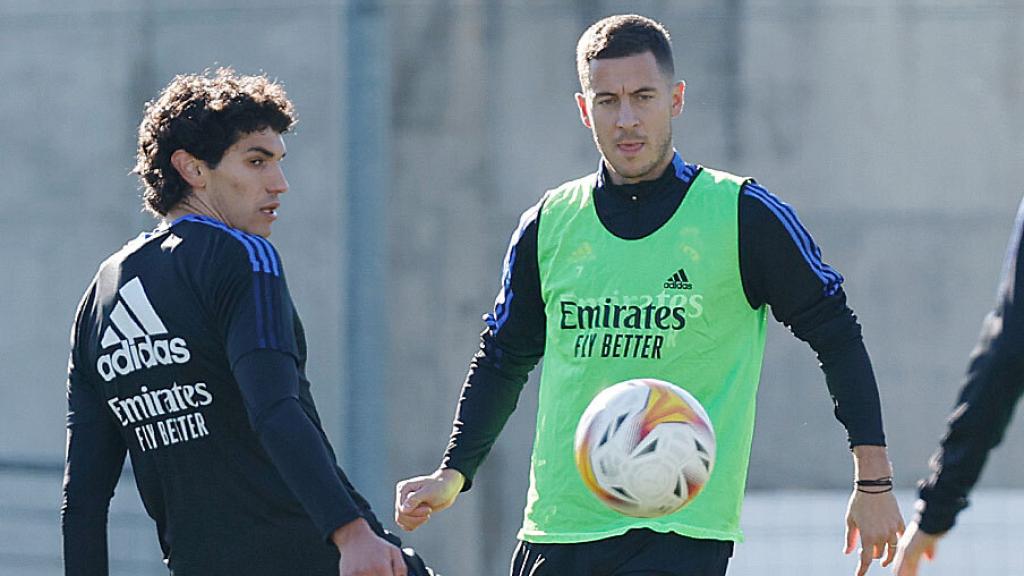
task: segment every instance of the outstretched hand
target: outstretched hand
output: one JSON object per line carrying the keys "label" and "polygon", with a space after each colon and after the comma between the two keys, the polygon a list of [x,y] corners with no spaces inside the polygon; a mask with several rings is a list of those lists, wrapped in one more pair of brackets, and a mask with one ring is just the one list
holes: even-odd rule
{"label": "outstretched hand", "polygon": [[900,540],[893,568],[893,575],[898,576],[917,576],[921,555],[931,561],[935,556],[937,543],[941,536],[929,534],[921,531],[916,522],[912,522]]}
{"label": "outstretched hand", "polygon": [[849,501],[846,517],[846,537],[845,554],[850,554],[856,547],[858,535],[861,543],[860,556],[856,576],[865,576],[873,560],[885,557],[881,564],[884,568],[892,563],[896,554],[899,537],[906,529],[896,500],[891,491],[875,494],[860,492],[855,489]]}

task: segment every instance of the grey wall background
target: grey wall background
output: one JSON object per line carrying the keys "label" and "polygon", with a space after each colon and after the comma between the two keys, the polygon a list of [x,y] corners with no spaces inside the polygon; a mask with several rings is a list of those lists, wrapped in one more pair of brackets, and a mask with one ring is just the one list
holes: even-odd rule
{"label": "grey wall background", "polygon": [[[248,73],[264,71],[284,82],[302,118],[288,145],[289,191],[274,232],[310,340],[310,374],[327,428],[347,467],[386,519],[394,480],[433,470],[444,448],[459,387],[498,285],[502,256],[519,215],[547,188],[596,168],[597,154],[575,111],[574,45],[585,26],[610,12],[635,11],[660,19],[672,30],[679,74],[688,83],[686,109],[675,125],[675,144],[688,160],[753,176],[797,209],[832,264],[843,273],[877,371],[897,480],[904,489],[924,474],[984,315],[992,304],[1003,251],[1020,197],[1024,150],[1024,9],[1017,2],[921,0],[553,2],[412,0],[379,2],[230,0],[43,2],[0,0],[0,198],[0,258],[6,269],[0,311],[0,474],[0,564],[57,573],[56,511],[63,449],[64,379],[68,329],[78,299],[100,260],[153,221],[141,212],[133,176],[134,134],[143,106],[175,74],[226,64]],[[757,490],[846,488],[853,467],[812,352],[776,324],[769,339],[749,485]],[[502,574],[521,513],[532,430],[535,387],[531,384],[471,493],[408,540],[450,574]],[[1017,423],[982,478],[984,488],[1021,488],[1024,433]],[[126,574],[153,565],[138,549],[153,540],[127,478],[117,504],[140,529],[111,543],[137,559]],[[352,42],[355,34],[379,28],[378,42]],[[371,359],[354,368],[352,349]],[[353,389],[373,392],[353,400]]]}

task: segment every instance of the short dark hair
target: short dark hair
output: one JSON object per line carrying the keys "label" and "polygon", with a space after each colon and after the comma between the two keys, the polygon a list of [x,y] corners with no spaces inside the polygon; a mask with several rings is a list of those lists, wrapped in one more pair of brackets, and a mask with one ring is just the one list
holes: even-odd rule
{"label": "short dark hair", "polygon": [[674,77],[674,65],[670,35],[665,27],[658,22],[643,16],[631,14],[606,17],[590,26],[581,36],[577,45],[576,56],[577,68],[582,89],[585,93],[590,88],[589,77],[591,60],[626,57],[649,52],[653,54],[660,70],[670,79]]}
{"label": "short dark hair", "polygon": [[253,76],[236,74],[232,68],[219,68],[213,71],[207,70],[201,74],[177,75],[157,98],[147,103],[138,132],[137,162],[133,171],[142,181],[144,208],[157,216],[164,216],[191,192],[191,188],[171,163],[171,155],[181,148],[214,168],[218,165],[227,149],[243,135],[269,128],[278,133],[287,132],[296,122],[294,109],[282,86],[263,75]]}

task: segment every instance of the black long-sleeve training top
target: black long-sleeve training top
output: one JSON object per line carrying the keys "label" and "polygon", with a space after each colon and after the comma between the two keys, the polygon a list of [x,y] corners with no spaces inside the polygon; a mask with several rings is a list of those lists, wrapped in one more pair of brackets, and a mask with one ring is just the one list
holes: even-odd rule
{"label": "black long-sleeve training top", "polygon": [[130,243],[103,264],[82,301],[74,327],[68,381],[67,453],[62,508],[65,574],[106,576],[107,572],[107,511],[126,453],[130,455],[142,502],[154,521],[168,567],[179,576],[222,574],[275,575],[284,574],[337,575],[338,552],[327,540],[334,530],[361,516],[379,528],[367,504],[341,471],[325,434],[305,376],[306,346],[303,328],[292,304],[279,255],[266,240],[231,228],[209,217],[186,216]]}
{"label": "black long-sleeve training top", "polygon": [[[835,415],[847,429],[850,445],[885,445],[878,392],[870,360],[862,339],[860,325],[846,302],[841,275],[822,261],[820,251],[791,208],[750,179],[742,186],[738,209],[740,273],[747,300],[753,309],[770,304],[774,316],[816,352],[835,406]],[[495,310],[484,317],[487,325],[464,382],[443,466],[459,470],[467,479],[466,490],[517,403],[523,384],[544,353],[546,320],[536,253],[540,202],[524,213],[506,254],[501,286]],[[601,223],[613,234],[624,239],[640,239],[652,233],[670,220],[702,167],[685,163],[678,172],[671,163],[657,180],[625,185],[612,184],[602,164],[593,197]]]}
{"label": "black long-sleeve training top", "polygon": [[996,305],[984,321],[978,344],[971,355],[965,381],[961,389],[956,406],[950,417],[946,434],[931,461],[932,474],[920,483],[917,519],[920,529],[929,534],[937,534],[947,531],[954,525],[957,514],[968,505],[967,495],[976,483],[990,451],[1002,441],[1016,405],[1024,392],[1024,307],[1020,304],[1024,298],[1024,269],[1021,265],[1024,248],[1022,233],[1024,226],[1024,202],[1022,202],[1004,260]]}

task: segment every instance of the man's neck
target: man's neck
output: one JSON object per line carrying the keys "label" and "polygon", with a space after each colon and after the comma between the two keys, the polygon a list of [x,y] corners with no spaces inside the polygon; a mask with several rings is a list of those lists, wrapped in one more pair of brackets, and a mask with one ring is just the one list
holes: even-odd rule
{"label": "man's neck", "polygon": [[611,183],[618,186],[643,183],[657,180],[661,178],[665,171],[671,163],[675,154],[674,150],[671,150],[669,154],[650,171],[642,176],[634,178],[627,178],[616,172],[608,162],[604,159],[604,167]]}
{"label": "man's neck", "polygon": [[227,223],[219,214],[200,199],[195,197],[195,195],[189,195],[168,211],[164,218],[168,224],[184,216],[191,215],[205,216],[223,222]]}

